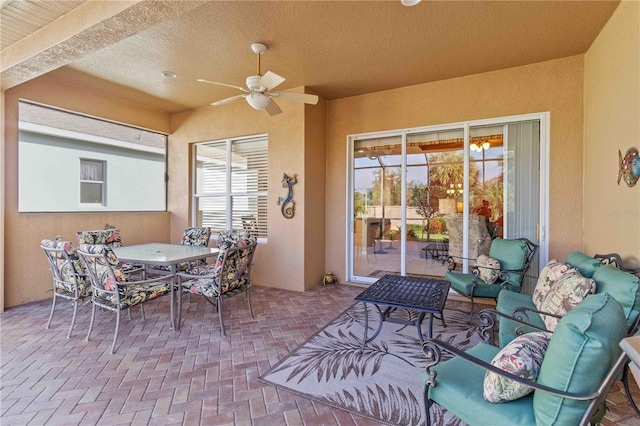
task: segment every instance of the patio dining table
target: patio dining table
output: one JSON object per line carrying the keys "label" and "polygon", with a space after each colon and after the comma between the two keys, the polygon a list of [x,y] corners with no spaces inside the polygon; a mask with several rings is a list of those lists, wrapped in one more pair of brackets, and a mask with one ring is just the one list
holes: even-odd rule
{"label": "patio dining table", "polygon": [[171,325],[174,330],[179,330],[180,324],[176,320],[174,295],[176,279],[179,264],[193,261],[210,257],[217,256],[219,249],[199,246],[188,246],[175,244],[157,243],[145,243],[147,244],[132,245],[119,247],[112,249],[121,261],[145,265],[145,271],[149,265],[169,267],[172,278],[170,290],[170,305]]}

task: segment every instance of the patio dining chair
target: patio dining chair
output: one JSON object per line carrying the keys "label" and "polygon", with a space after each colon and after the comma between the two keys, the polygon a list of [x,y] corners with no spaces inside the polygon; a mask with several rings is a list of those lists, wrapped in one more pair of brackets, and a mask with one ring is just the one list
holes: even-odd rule
{"label": "patio dining chair", "polygon": [[[107,229],[83,231],[78,231],[76,235],[79,245],[85,244],[92,245],[106,245],[112,248],[120,247],[123,245],[119,229],[115,228],[107,228]],[[125,274],[129,275],[139,273],[144,273],[144,266],[126,263],[122,263],[121,266]]]}
{"label": "patio dining chair", "polygon": [[120,312],[126,308],[129,312],[129,318],[131,318],[130,307],[140,305],[143,322],[145,318],[143,303],[152,300],[165,294],[170,290],[170,283],[171,277],[165,276],[145,280],[131,281],[123,271],[121,263],[109,245],[95,245],[81,244],[78,249],[78,253],[87,271],[92,287],[92,308],[91,319],[86,340],[89,342],[94,322],[96,306],[116,313],[116,322],[113,342],[109,353],[114,354],[120,323]]}
{"label": "patio dining chair", "polygon": [[221,336],[226,336],[222,310],[224,299],[243,292],[246,296],[250,317],[254,318],[250,295],[251,280],[250,275],[253,258],[257,244],[256,237],[249,236],[249,232],[228,231],[220,233],[216,246],[220,249],[215,264],[193,268],[183,273],[178,274],[179,285],[185,293],[203,296],[206,301],[214,306],[218,313],[221,330]]}
{"label": "patio dining chair", "polygon": [[53,281],[53,299],[51,311],[46,327],[48,330],[51,324],[56,306],[57,299],[62,298],[71,301],[73,308],[73,312],[70,327],[66,338],[70,338],[76,319],[78,306],[78,302],[91,295],[91,288],[87,281],[86,273],[75,249],[71,243],[63,240],[59,236],[52,240],[44,239],[41,243],[41,247],[45,254],[48,261]]}
{"label": "patio dining chair", "polygon": [[[208,247],[211,233],[211,228],[207,227],[186,227],[180,244],[184,246],[191,246]],[[190,262],[185,262],[177,265],[177,271],[185,271],[194,267],[206,265],[206,260],[202,259],[200,259]],[[166,274],[170,273],[171,269],[170,267],[162,265],[149,265],[147,271],[147,272],[161,274]]]}

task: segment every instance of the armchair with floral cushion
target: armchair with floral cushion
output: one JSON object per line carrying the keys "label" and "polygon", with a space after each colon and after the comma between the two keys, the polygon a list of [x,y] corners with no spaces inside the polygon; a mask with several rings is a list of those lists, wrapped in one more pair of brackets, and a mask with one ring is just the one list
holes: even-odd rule
{"label": "armchair with floral cushion", "polygon": [[[207,227],[186,227],[183,234],[180,244],[184,246],[191,246],[208,247],[211,234],[211,228]],[[185,271],[194,267],[206,265],[206,259],[199,259],[194,261],[181,263],[177,265],[177,271]],[[171,268],[169,266],[161,265],[149,265],[147,272],[150,273],[167,274],[171,272]]]}
{"label": "armchair with floral cushion", "polygon": [[[76,234],[79,245],[85,244],[92,245],[106,245],[112,248],[120,247],[123,245],[119,229],[115,228],[108,228],[99,230],[79,231]],[[122,263],[121,266],[124,272],[129,275],[133,274],[142,273],[144,269],[143,265],[138,265],[126,263]]]}
{"label": "armchair with floral cushion", "polygon": [[75,324],[78,306],[78,302],[91,295],[91,288],[88,282],[85,270],[73,245],[68,241],[64,241],[58,236],[54,240],[42,239],[41,246],[48,261],[53,280],[53,300],[50,315],[46,327],[48,330],[53,319],[57,298],[62,298],[71,301],[73,305],[73,312],[70,327],[66,338],[70,338]]}
{"label": "armchair with floral cushion", "polygon": [[[625,266],[618,254],[597,255],[589,256],[579,251],[574,251],[567,256],[565,262],[560,262],[554,259],[550,260],[541,272],[532,295],[520,294],[505,291],[500,293],[497,302],[496,310],[499,314],[498,339],[502,348],[522,334],[538,331],[553,331],[560,319],[592,294],[607,293],[617,300],[622,306],[626,322],[627,336],[636,335],[640,324],[640,269]],[[640,410],[631,396],[629,389],[628,367],[626,365],[621,377],[628,401],[639,416]],[[521,321],[515,322],[511,317],[516,317]]]}
{"label": "armchair with floral cushion", "polygon": [[[224,299],[239,293],[245,293],[247,301],[250,317],[254,318],[250,295],[251,280],[250,275],[253,258],[257,244],[256,238],[246,231],[232,230],[220,232],[216,245],[219,251],[215,264],[194,267],[185,272],[178,273],[178,282],[184,293],[203,296],[205,300],[214,306],[218,313],[222,336],[226,336],[222,308]],[[181,307],[181,296],[178,303]]]}
{"label": "armchair with floral cushion", "polygon": [[81,244],[77,251],[89,276],[92,288],[92,308],[91,319],[86,339],[89,342],[95,318],[96,307],[116,313],[116,321],[113,341],[109,353],[114,354],[120,323],[120,312],[127,308],[131,320],[131,307],[140,305],[143,322],[145,318],[143,303],[165,295],[170,289],[172,276],[162,276],[151,279],[133,281],[123,270],[122,264],[109,245],[99,245]]}
{"label": "armchair with floral cushion", "polygon": [[470,322],[474,313],[474,297],[497,299],[500,292],[504,289],[519,293],[521,289],[522,281],[528,270],[539,246],[525,238],[513,239],[496,238],[491,243],[488,255],[479,255],[470,273],[464,273],[451,270],[445,273],[444,279],[450,282],[451,288],[460,294],[470,299]]}
{"label": "armchair with floral cushion", "polygon": [[[422,346],[427,359],[427,367],[423,375],[427,424],[430,424],[430,406],[439,404],[452,414],[472,425],[580,425],[595,424],[603,417],[605,397],[627,361],[627,356],[620,351],[619,342],[626,336],[626,320],[622,305],[607,292],[590,296],[559,320],[553,332],[542,331],[523,334],[502,348],[483,342],[465,351],[437,339],[427,339]],[[483,310],[480,315],[488,330],[493,330],[492,316]],[[445,353],[454,355],[450,359]]]}

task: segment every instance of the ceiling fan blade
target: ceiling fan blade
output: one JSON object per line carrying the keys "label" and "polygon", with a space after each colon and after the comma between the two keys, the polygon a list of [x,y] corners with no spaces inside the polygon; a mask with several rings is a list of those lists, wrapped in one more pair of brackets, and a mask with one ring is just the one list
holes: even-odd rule
{"label": "ceiling fan blade", "polygon": [[266,90],[270,90],[275,87],[279,85],[287,79],[274,73],[268,70],[261,78],[259,82],[260,87]]}
{"label": "ceiling fan blade", "polygon": [[281,113],[282,111],[278,105],[272,100],[274,99],[270,99],[269,103],[265,109],[270,116],[276,115]]}
{"label": "ceiling fan blade", "polygon": [[233,88],[249,93],[250,91],[246,88],[238,86],[228,84],[224,83],[210,81],[203,79],[197,79],[198,82],[202,82],[211,84]]}
{"label": "ceiling fan blade", "polygon": [[316,95],[302,93],[292,92],[288,92],[284,91],[282,92],[271,92],[267,93],[269,96],[276,97],[281,99],[294,101],[299,102],[303,102],[303,103],[315,105],[318,101],[318,96]]}
{"label": "ceiling fan blade", "polygon": [[233,102],[242,99],[243,99],[248,95],[237,95],[232,97],[231,97],[214,102],[209,105],[215,106],[218,106]]}

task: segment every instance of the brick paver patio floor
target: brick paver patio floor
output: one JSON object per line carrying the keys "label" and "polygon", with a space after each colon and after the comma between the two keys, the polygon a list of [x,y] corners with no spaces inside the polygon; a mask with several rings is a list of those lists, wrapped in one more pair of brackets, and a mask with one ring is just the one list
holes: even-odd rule
{"label": "brick paver patio floor", "polygon": [[[304,293],[254,286],[252,292],[255,320],[250,320],[244,296],[237,296],[223,303],[227,337],[221,338],[217,313],[200,297],[192,297],[192,302],[183,306],[183,325],[178,333],[170,329],[168,298],[160,298],[145,304],[146,323],[142,321],[138,307],[132,310],[132,320],[123,315],[116,354],[110,356],[109,349],[114,330],[115,314],[98,311],[91,342],[84,341],[88,327],[90,305],[81,305],[72,339],[66,338],[71,312],[70,304],[59,303],[51,328],[45,329],[51,302],[47,300],[12,308],[0,315],[0,421],[1,425],[148,425],[373,425],[377,423],[260,383],[257,378],[351,304],[362,288],[348,285],[317,287]],[[610,410],[603,424],[638,425],[640,421],[634,414],[617,384],[609,399]],[[640,393],[634,381],[633,393],[640,402]]]}

